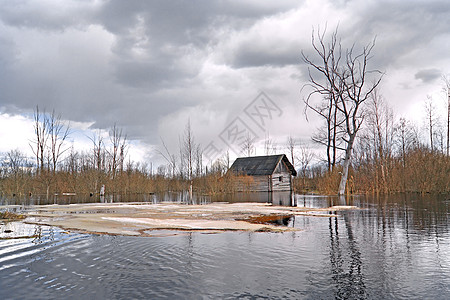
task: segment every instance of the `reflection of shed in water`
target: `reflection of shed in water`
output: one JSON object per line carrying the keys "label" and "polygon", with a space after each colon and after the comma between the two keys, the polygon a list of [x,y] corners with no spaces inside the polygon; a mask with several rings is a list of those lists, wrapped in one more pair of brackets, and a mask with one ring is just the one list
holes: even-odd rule
{"label": "reflection of shed in water", "polygon": [[296,206],[295,198],[294,194],[290,191],[277,191],[273,192],[255,192],[253,193],[239,192],[231,194],[219,194],[212,197],[212,201],[215,202],[245,203],[249,202],[260,203],[271,203],[278,206]]}
{"label": "reflection of shed in water", "polygon": [[238,178],[237,191],[263,191],[267,192],[278,191],[292,191],[292,176],[296,176],[296,171],[285,154],[278,155],[262,156],[237,158],[229,170],[234,174],[242,177]]}

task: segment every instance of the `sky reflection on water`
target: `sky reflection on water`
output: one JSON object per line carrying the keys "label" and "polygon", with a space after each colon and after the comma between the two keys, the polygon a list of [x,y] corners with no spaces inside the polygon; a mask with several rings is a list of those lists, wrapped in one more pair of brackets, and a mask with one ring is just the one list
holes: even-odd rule
{"label": "sky reflection on water", "polygon": [[[287,225],[301,228],[301,232],[269,233],[229,232],[218,234],[186,233],[178,236],[140,237],[111,236],[68,233],[56,228],[32,225],[39,233],[38,237],[14,240],[0,240],[0,299],[72,298],[115,299],[131,298],[144,299],[162,298],[179,299],[233,299],[237,298],[252,299],[260,298],[275,299],[403,299],[419,298],[444,299],[450,298],[450,261],[449,200],[442,196],[403,196],[376,198],[360,197],[344,200],[346,204],[360,206],[363,210],[338,212],[339,218],[297,216]],[[340,199],[323,197],[297,196],[296,205],[323,207],[339,203]]]}

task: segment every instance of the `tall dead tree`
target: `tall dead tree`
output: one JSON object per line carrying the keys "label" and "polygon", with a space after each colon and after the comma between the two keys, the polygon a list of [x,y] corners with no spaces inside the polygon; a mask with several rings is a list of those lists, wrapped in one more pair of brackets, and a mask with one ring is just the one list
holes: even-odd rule
{"label": "tall dead tree", "polygon": [[434,127],[436,122],[436,110],[434,105],[433,102],[432,96],[428,95],[427,94],[427,99],[425,102],[425,107],[426,117],[428,125],[431,152],[435,150],[433,138],[435,133],[434,131]]}
{"label": "tall dead tree", "polygon": [[163,139],[160,137],[162,144],[164,148],[165,152],[158,150],[158,153],[166,160],[169,165],[171,172],[171,177],[175,179],[177,166],[176,161],[177,160],[175,155],[170,153],[170,152]]}
{"label": "tall dead tree", "polygon": [[444,75],[442,78],[444,85],[443,89],[446,94],[447,100],[447,134],[446,138],[447,142],[446,149],[446,155],[449,156],[450,146],[450,75]]}
{"label": "tall dead tree", "polygon": [[48,124],[45,112],[41,113],[38,106],[36,106],[36,110],[34,112],[34,121],[33,128],[34,126],[35,139],[30,145],[34,154],[36,158],[36,167],[39,173],[44,170],[46,157],[46,152],[48,137],[48,133],[47,126]]}
{"label": "tall dead tree", "polygon": [[196,168],[196,176],[199,177],[203,174],[203,149],[199,146],[201,145],[197,145],[195,152]]}
{"label": "tall dead tree", "polygon": [[110,137],[111,146],[110,155],[111,173],[112,179],[115,179],[117,174],[117,169],[123,170],[123,166],[125,153],[125,149],[127,148],[127,137],[123,133],[122,129],[118,128],[116,124],[114,124],[109,133]]}
{"label": "tall dead tree", "polygon": [[450,84],[448,84],[447,91],[448,95],[447,102],[447,145],[446,152],[447,156],[449,156],[450,146]]}
{"label": "tall dead tree", "polygon": [[[376,169],[379,168],[381,175],[381,185],[385,193],[387,190],[388,161],[391,155],[393,139],[393,115],[392,111],[383,100],[383,99],[378,90],[374,90],[369,99],[368,111],[367,128],[371,136],[373,153],[373,158]],[[376,178],[378,184],[378,172],[376,172]]]}
{"label": "tall dead tree", "polygon": [[298,162],[300,169],[300,173],[302,177],[303,183],[303,188],[307,187],[306,186],[306,179],[308,175],[308,169],[313,158],[314,158],[314,154],[308,146],[302,144],[299,148],[300,148],[300,152],[298,158]]}
{"label": "tall dead tree", "polygon": [[187,167],[188,179],[192,181],[194,171],[194,167],[195,151],[196,146],[193,134],[191,127],[190,120],[188,120],[188,122],[186,126],[183,138],[183,155],[186,167]]}
{"label": "tall dead tree", "polygon": [[193,186],[193,181],[194,169],[197,165],[197,170],[202,167],[201,159],[202,155],[201,145],[196,143],[189,119],[187,124],[185,130],[182,141],[182,148],[180,151],[182,160],[187,169],[187,173],[189,182],[190,182],[189,187],[189,192],[190,200],[192,200]]}
{"label": "tall dead tree", "polygon": [[57,167],[58,162],[62,154],[70,148],[64,148],[64,144],[70,133],[70,127],[63,122],[60,115],[56,116],[54,109],[52,113],[47,119],[48,127],[48,133],[50,140],[50,147],[52,168],[53,174],[55,174]]}
{"label": "tall dead tree", "polygon": [[104,171],[105,163],[105,155],[104,140],[101,134],[100,130],[98,130],[98,132],[91,137],[89,137],[93,144],[93,168],[97,170],[98,172],[103,171]]}
{"label": "tall dead tree", "polygon": [[343,162],[343,169],[338,191],[338,195],[343,195],[345,192],[349,166],[356,137],[365,117],[364,103],[369,97],[380,83],[382,78],[381,72],[368,69],[368,65],[375,43],[375,39],[364,47],[357,53],[355,53],[355,44],[343,52],[337,28],[332,34],[329,43],[325,39],[326,30],[316,33],[312,31],[312,45],[314,54],[318,57],[317,61],[309,57],[302,51],[303,61],[307,64],[309,73],[309,81],[307,85],[311,90],[305,101],[307,103],[307,107],[311,108],[313,99],[316,95],[330,100],[330,107],[335,108],[336,130],[342,130],[343,136],[340,138],[343,142],[345,152]]}
{"label": "tall dead tree", "polygon": [[34,126],[35,139],[30,145],[36,158],[37,167],[37,173],[39,176],[39,181],[45,185],[47,198],[49,198],[51,184],[54,182],[58,162],[61,156],[67,149],[64,149],[64,144],[69,134],[69,126],[66,126],[61,120],[61,116],[56,116],[54,110],[51,115],[47,115],[45,112],[41,113],[37,105],[34,114]]}

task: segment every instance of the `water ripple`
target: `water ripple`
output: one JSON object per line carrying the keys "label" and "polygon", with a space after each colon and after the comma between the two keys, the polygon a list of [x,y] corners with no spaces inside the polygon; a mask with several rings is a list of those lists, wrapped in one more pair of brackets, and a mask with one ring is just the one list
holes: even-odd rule
{"label": "water ripple", "polygon": [[[138,237],[96,235],[68,233],[56,228],[47,227],[33,228],[38,234],[36,238],[0,240],[0,299],[58,299],[69,298],[108,299],[331,299],[358,298],[362,299],[413,298],[447,299],[450,285],[450,232],[448,225],[448,207],[424,210],[419,213],[408,207],[413,204],[398,205],[359,203],[368,210],[340,213],[338,218],[315,218],[299,216],[292,223],[303,231],[292,233],[266,233],[228,232],[217,234],[188,233],[176,236]],[[23,229],[12,228],[18,232]]]}

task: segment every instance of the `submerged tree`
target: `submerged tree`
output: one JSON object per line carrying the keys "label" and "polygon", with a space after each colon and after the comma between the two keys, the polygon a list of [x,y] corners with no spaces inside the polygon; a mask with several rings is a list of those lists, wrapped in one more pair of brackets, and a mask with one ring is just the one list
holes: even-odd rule
{"label": "submerged tree", "polygon": [[394,128],[393,123],[393,113],[389,106],[384,102],[382,97],[376,89],[369,98],[367,125],[367,134],[373,150],[373,160],[377,169],[375,173],[376,174],[377,192],[378,190],[378,167],[380,173],[381,185],[385,192],[388,192],[387,179],[389,170],[388,167],[388,163],[392,153],[391,153],[393,145],[393,132]]}
{"label": "submerged tree", "polygon": [[69,135],[70,131],[69,125],[62,121],[60,116],[56,116],[54,110],[50,116],[44,112],[40,112],[39,108],[37,105],[34,114],[34,128],[35,140],[31,141],[30,146],[36,158],[36,167],[39,180],[46,188],[47,199],[49,198],[50,186],[54,183],[58,163],[62,154],[69,148],[65,148],[65,143]]}
{"label": "submerged tree", "polygon": [[[303,61],[307,64],[309,73],[309,82],[305,85],[312,89],[305,101],[307,107],[327,118],[328,132],[342,132],[342,135],[331,135],[326,142],[331,143],[333,138],[339,138],[343,143],[344,154],[342,175],[339,186],[338,194],[343,195],[345,191],[351,157],[356,136],[362,125],[366,112],[363,108],[365,101],[369,98],[381,81],[382,75],[380,71],[368,69],[368,65],[375,43],[375,39],[356,53],[354,45],[346,50],[342,49],[341,41],[336,27],[329,41],[325,40],[326,30],[316,33],[312,31],[312,45],[314,54],[318,57],[317,61],[309,57],[302,51]],[[324,112],[314,108],[313,101],[317,94],[328,103]]]}
{"label": "submerged tree", "polygon": [[442,78],[444,85],[443,89],[446,94],[447,100],[447,128],[446,141],[447,139],[446,148],[446,155],[449,156],[450,146],[450,75],[444,75]]}
{"label": "submerged tree", "polygon": [[201,145],[195,141],[194,135],[193,131],[191,127],[190,118],[186,125],[185,129],[180,146],[180,150],[181,166],[184,166],[186,169],[187,175],[189,182],[189,192],[190,198],[192,201],[193,185],[194,175],[201,176],[202,168],[202,159],[203,151]]}

